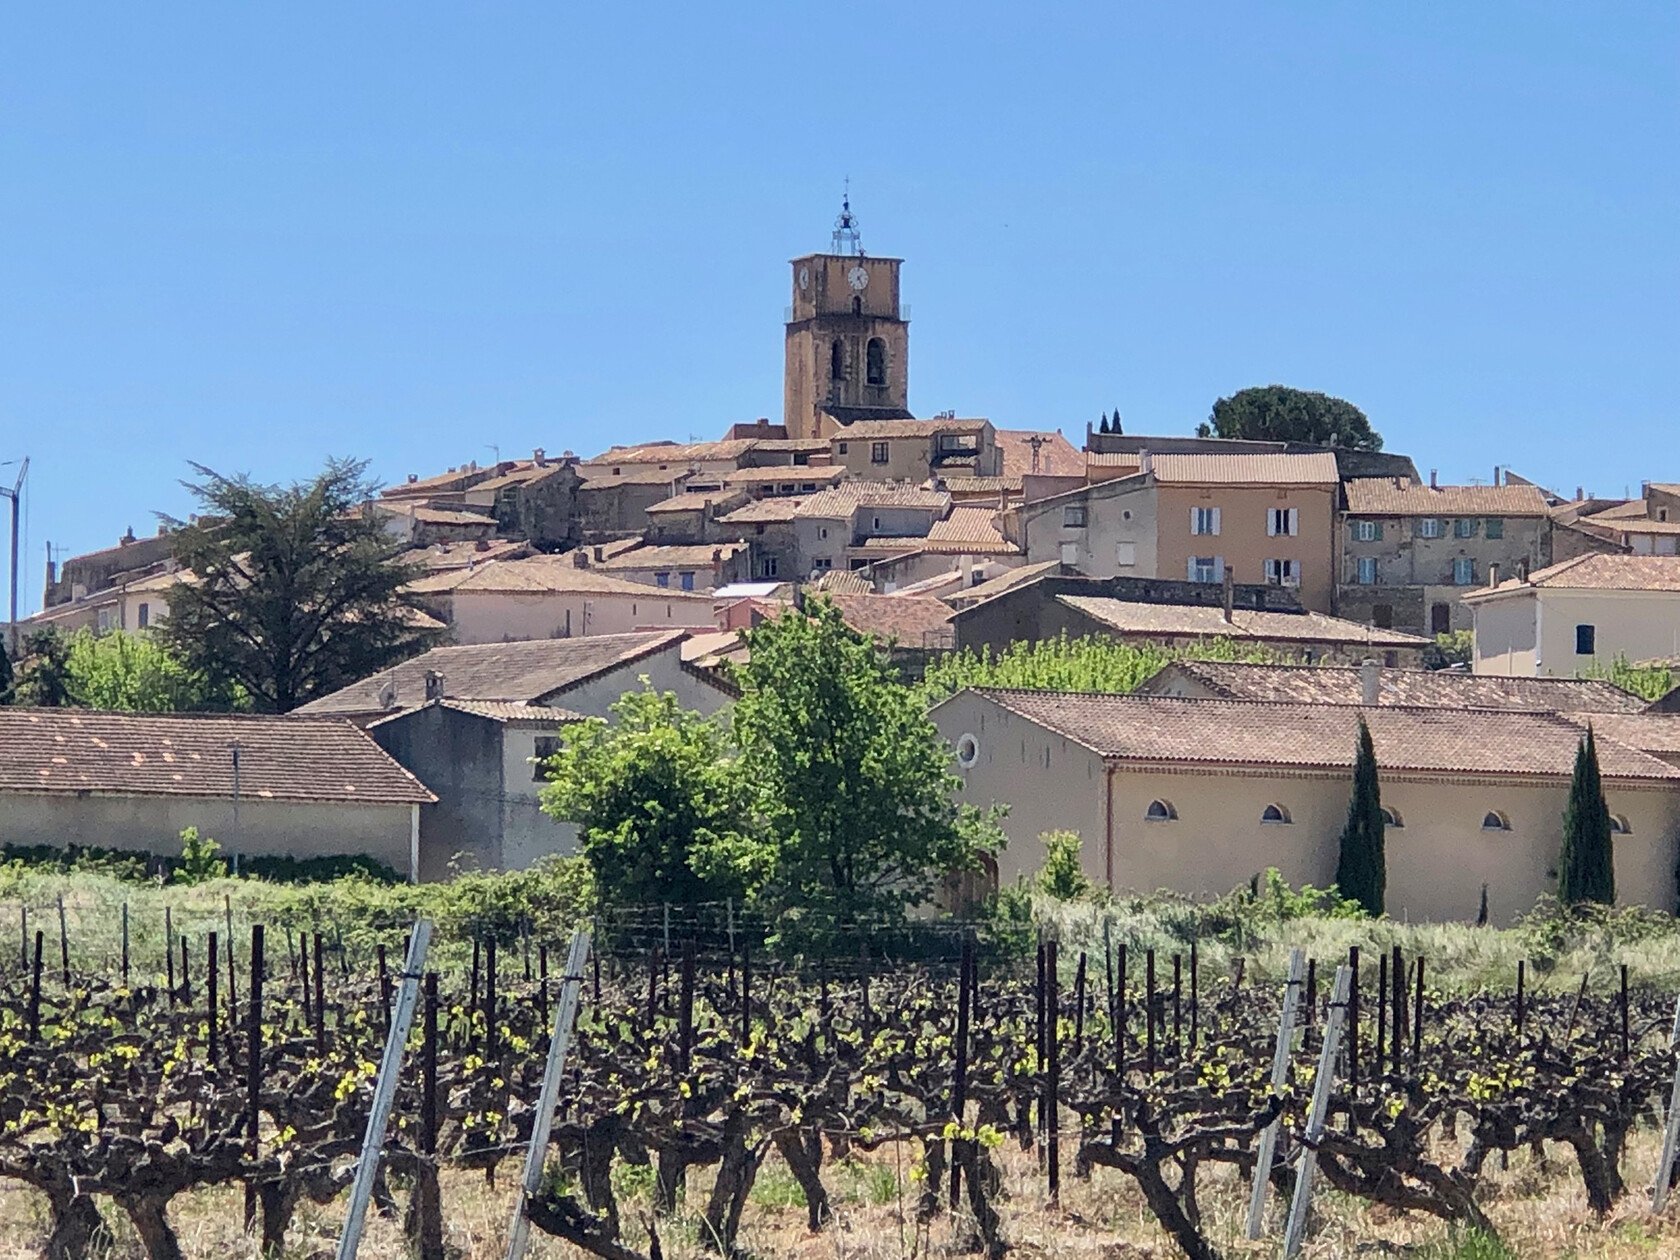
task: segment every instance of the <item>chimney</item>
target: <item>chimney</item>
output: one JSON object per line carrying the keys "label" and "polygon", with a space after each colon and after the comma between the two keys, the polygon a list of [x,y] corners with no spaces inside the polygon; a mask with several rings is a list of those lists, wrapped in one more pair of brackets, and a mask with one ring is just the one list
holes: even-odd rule
{"label": "chimney", "polygon": [[1648,479],[1641,482],[1641,499],[1649,499],[1649,492],[1651,483]]}
{"label": "chimney", "polygon": [[604,562],[604,550],[602,546],[597,545],[592,548],[592,557],[594,562],[599,564]]}
{"label": "chimney", "polygon": [[124,547],[132,544],[136,541],[136,537],[131,526],[119,540],[119,546]]}
{"label": "chimney", "polygon": [[1153,472],[1152,456],[1148,450],[1140,450],[1139,455],[1139,472],[1142,474],[1149,474]]}
{"label": "chimney", "polygon": [[1580,502],[1583,498],[1583,488],[1578,485],[1575,492],[1575,500]]}
{"label": "chimney", "polygon": [[1525,558],[1518,562],[1518,569],[1517,576],[1520,581],[1527,583],[1529,576],[1529,561]]}
{"label": "chimney", "polygon": [[1501,486],[1501,466],[1496,464],[1494,467],[1492,485],[1496,487]]}
{"label": "chimney", "polygon": [[1234,572],[1230,565],[1225,565],[1223,569],[1222,582],[1222,600],[1223,620],[1227,623],[1233,623],[1234,605]]}
{"label": "chimney", "polygon": [[974,564],[973,557],[966,554],[960,557],[960,566],[962,577],[961,585],[965,590],[975,584],[974,577]]}
{"label": "chimney", "polygon": [[428,702],[442,699],[444,695],[444,675],[435,670],[427,670],[425,676],[425,698]]}
{"label": "chimney", "polygon": [[533,462],[535,466],[540,468],[545,466],[545,452],[544,448],[535,448],[533,452]]}
{"label": "chimney", "polygon": [[1361,704],[1370,707],[1378,705],[1380,700],[1381,680],[1381,664],[1376,658],[1367,658],[1360,664]]}
{"label": "chimney", "polygon": [[580,548],[571,553],[573,558],[574,567],[578,569],[587,569],[589,566],[589,554],[586,548]]}
{"label": "chimney", "polygon": [[415,484],[418,480],[418,476],[414,473],[407,474],[407,484]]}
{"label": "chimney", "polygon": [[1430,471],[1430,488],[1433,490],[1438,489],[1438,485],[1437,470],[1432,468]]}
{"label": "chimney", "polygon": [[1499,566],[1496,564],[1489,564],[1488,569],[1488,585],[1495,588],[1499,583]]}
{"label": "chimney", "polygon": [[721,566],[722,558],[721,548],[714,548],[712,554],[712,563],[715,570]]}
{"label": "chimney", "polygon": [[484,552],[490,550],[490,544],[487,539],[482,539],[477,540],[474,546],[474,550],[478,552]]}

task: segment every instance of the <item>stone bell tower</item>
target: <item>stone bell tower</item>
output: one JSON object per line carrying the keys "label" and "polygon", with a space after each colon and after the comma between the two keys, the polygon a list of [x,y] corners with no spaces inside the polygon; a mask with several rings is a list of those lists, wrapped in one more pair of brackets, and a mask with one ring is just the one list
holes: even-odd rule
{"label": "stone bell tower", "polygon": [[784,420],[791,438],[827,437],[857,420],[908,418],[908,320],[901,317],[899,281],[901,259],[865,255],[848,197],[836,222],[831,251],[792,259],[793,300],[786,328]]}

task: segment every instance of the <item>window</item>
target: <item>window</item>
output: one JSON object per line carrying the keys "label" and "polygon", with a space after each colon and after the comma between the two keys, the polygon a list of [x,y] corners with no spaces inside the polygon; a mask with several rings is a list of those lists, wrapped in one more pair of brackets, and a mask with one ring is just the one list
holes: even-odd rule
{"label": "window", "polygon": [[1298,534],[1298,508],[1272,508],[1267,510],[1267,531],[1269,536],[1294,536]]}
{"label": "window", "polygon": [[884,341],[879,338],[872,338],[867,342],[866,361],[867,383],[872,386],[884,386],[887,382],[887,378]]}
{"label": "window", "polygon": [[547,761],[559,753],[561,744],[559,737],[549,736],[536,736],[534,743],[534,760],[533,781],[542,782],[547,780]]}
{"label": "window", "polygon": [[1375,557],[1359,557],[1356,561],[1356,583],[1363,585],[1371,585],[1378,583],[1378,565]]}
{"label": "window", "polygon": [[832,558],[827,556],[818,556],[813,558],[813,571],[829,571],[832,567]]}
{"label": "window", "polygon": [[1385,604],[1373,604],[1371,610],[1371,621],[1374,628],[1391,629],[1393,625],[1393,605]]}
{"label": "window", "polygon": [[841,339],[836,339],[831,343],[830,354],[830,380],[841,381],[845,379],[844,358],[844,348]]}
{"label": "window", "polygon": [[871,443],[871,463],[876,464],[885,464],[889,462],[889,443],[882,441]]}
{"label": "window", "polygon": [[1065,506],[1063,516],[1063,528],[1084,528],[1086,524],[1086,507],[1082,504]]}
{"label": "window", "polygon": [[1417,523],[1417,537],[1430,539],[1442,537],[1442,522],[1436,518],[1422,518]]}
{"label": "window", "polygon": [[115,620],[112,609],[108,607],[103,607],[97,610],[96,620],[98,632],[105,633],[115,628]]}
{"label": "window", "polygon": [[820,540],[827,540],[829,536],[829,529],[826,527],[819,527],[818,534]]}
{"label": "window", "polygon": [[880,531],[882,526],[881,519],[878,515],[873,518],[873,523],[872,527],[874,531]]}
{"label": "window", "polygon": [[1431,633],[1436,635],[1449,633],[1451,628],[1451,608],[1448,603],[1432,603],[1430,613]]}
{"label": "window", "polygon": [[1383,530],[1381,521],[1357,520],[1352,523],[1352,537],[1354,541],[1369,542],[1382,540]]}
{"label": "window", "polygon": [[1396,810],[1389,807],[1383,807],[1381,811],[1383,816],[1385,827],[1392,829],[1403,829],[1404,823],[1401,814]]}
{"label": "window", "polygon": [[956,744],[956,760],[962,768],[971,768],[977,763],[980,747],[976,736],[964,733],[958,740]]}
{"label": "window", "polygon": [[848,443],[843,441],[838,443],[838,453],[844,455],[848,453]]}
{"label": "window", "polygon": [[1460,557],[1453,560],[1453,584],[1462,586],[1474,584],[1475,580],[1473,559]]}
{"label": "window", "polygon": [[655,581],[657,587],[664,588],[668,588],[670,584],[670,576],[669,572],[659,572],[655,574]]}
{"label": "window", "polygon": [[1628,820],[1625,816],[1614,814],[1609,815],[1610,829],[1613,834],[1624,835],[1631,834],[1631,828]]}
{"label": "window", "polygon": [[1220,509],[1193,507],[1191,511],[1191,531],[1192,535],[1217,536],[1220,532]]}
{"label": "window", "polygon": [[1487,831],[1507,831],[1511,829],[1508,819],[1501,811],[1487,811],[1482,821],[1482,830]]}
{"label": "window", "polygon": [[1135,567],[1137,560],[1136,556],[1137,550],[1136,542],[1122,541],[1117,544],[1116,564],[1121,567]]}
{"label": "window", "polygon": [[1596,654],[1596,630],[1593,624],[1577,624],[1575,631],[1575,650],[1577,655],[1591,656]]}
{"label": "window", "polygon": [[143,629],[149,627],[149,605],[146,601],[138,604],[137,615],[137,627]]}
{"label": "window", "polygon": [[1490,540],[1499,540],[1503,538],[1503,518],[1487,518],[1484,523],[1484,536]]}
{"label": "window", "polygon": [[1287,559],[1267,559],[1265,563],[1265,572],[1267,584],[1291,587],[1299,587],[1301,570],[1299,561]]}
{"label": "window", "polygon": [[1221,557],[1211,556],[1209,557],[1190,557],[1188,564],[1188,580],[1201,583],[1217,583],[1222,581],[1222,566]]}
{"label": "window", "polygon": [[1271,824],[1288,824],[1292,821],[1288,812],[1283,806],[1274,803],[1266,806],[1262,813],[1261,818],[1262,823]]}
{"label": "window", "polygon": [[1171,803],[1162,799],[1157,799],[1150,802],[1145,814],[1145,821],[1168,821],[1177,819],[1176,811]]}
{"label": "window", "polygon": [[1453,534],[1456,539],[1468,539],[1474,536],[1474,518],[1458,518],[1453,521]]}
{"label": "window", "polygon": [[680,586],[683,591],[693,591],[695,588],[695,574],[692,572],[683,572],[680,576]]}
{"label": "window", "polygon": [[766,578],[775,578],[778,574],[778,562],[776,557],[772,556],[762,557],[760,564],[760,576]]}

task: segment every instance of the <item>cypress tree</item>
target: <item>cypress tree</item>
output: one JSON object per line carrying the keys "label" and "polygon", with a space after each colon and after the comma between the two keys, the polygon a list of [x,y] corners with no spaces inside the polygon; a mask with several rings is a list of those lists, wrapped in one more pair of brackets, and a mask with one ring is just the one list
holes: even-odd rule
{"label": "cypress tree", "polygon": [[1121,422],[1121,413],[1117,406],[1112,413],[1111,430],[1114,434],[1120,434],[1123,432]]}
{"label": "cypress tree", "polygon": [[1611,821],[1603,791],[1594,733],[1591,727],[1579,745],[1564,820],[1564,832],[1559,884],[1559,898],[1567,907],[1589,902],[1613,905],[1615,898]]}
{"label": "cypress tree", "polygon": [[0,639],[0,705],[5,705],[11,703],[13,684],[13,672],[3,639]]}
{"label": "cypress tree", "polygon": [[1377,766],[1372,738],[1362,716],[1359,722],[1358,743],[1354,767],[1353,790],[1346,823],[1340,837],[1336,885],[1342,897],[1358,902],[1370,915],[1379,916],[1384,912],[1386,869],[1384,846],[1385,821],[1381,805]]}

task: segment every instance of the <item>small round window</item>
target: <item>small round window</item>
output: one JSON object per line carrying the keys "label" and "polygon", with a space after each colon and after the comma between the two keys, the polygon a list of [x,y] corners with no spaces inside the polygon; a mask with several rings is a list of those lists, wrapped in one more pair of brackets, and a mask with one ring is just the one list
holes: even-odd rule
{"label": "small round window", "polygon": [[956,758],[959,765],[964,768],[970,768],[975,765],[978,759],[980,749],[977,737],[971,734],[964,733],[956,742]]}

